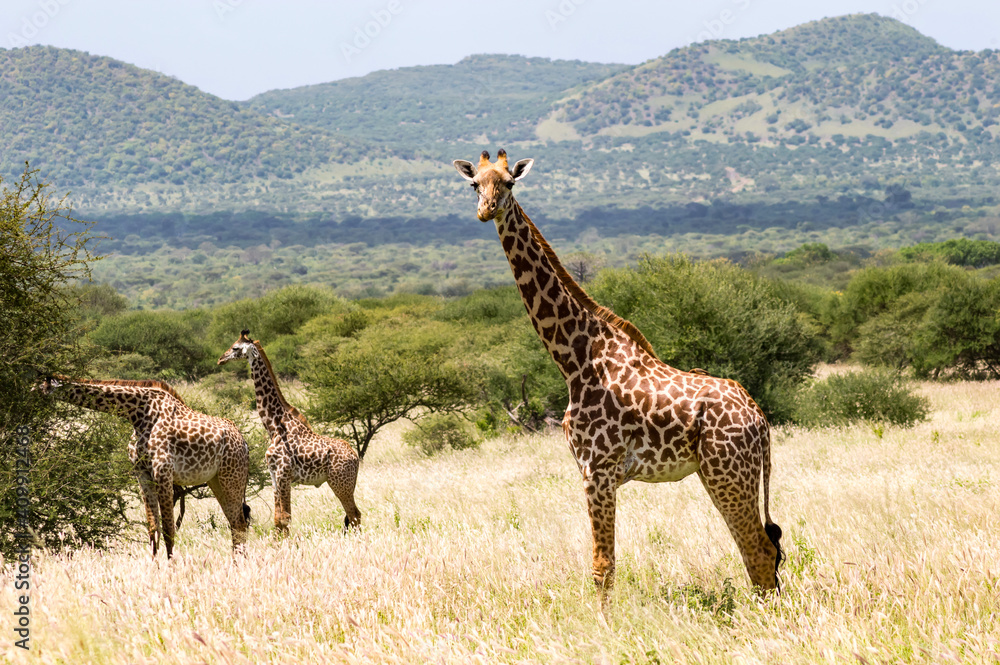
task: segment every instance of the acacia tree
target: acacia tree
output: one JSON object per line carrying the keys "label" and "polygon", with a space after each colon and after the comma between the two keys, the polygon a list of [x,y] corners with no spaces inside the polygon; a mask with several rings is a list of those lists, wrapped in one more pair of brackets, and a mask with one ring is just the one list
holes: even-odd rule
{"label": "acacia tree", "polygon": [[[100,546],[126,526],[124,488],[128,486],[129,467],[121,441],[127,438],[127,426],[110,418],[89,416],[87,428],[58,426],[65,407],[30,390],[37,377],[53,373],[82,373],[86,361],[75,326],[78,291],[67,287],[72,281],[89,276],[89,263],[95,259],[87,247],[92,238],[89,224],[74,219],[63,201],[53,202],[34,172],[26,168],[20,179],[7,188],[0,178],[0,387],[0,524],[15,524],[16,508],[14,464],[19,428],[27,428],[30,460],[30,529],[38,543],[52,548],[80,541]],[[0,550],[9,555],[13,550],[15,529],[0,529]]]}
{"label": "acacia tree", "polygon": [[432,413],[457,412],[474,402],[477,395],[475,380],[477,370],[451,354],[455,341],[453,332],[443,323],[430,321],[417,324],[390,320],[365,329],[356,339],[343,339],[332,352],[314,353],[308,360],[304,378],[311,384],[314,395],[310,416],[333,425],[356,446],[359,456],[363,458],[374,435],[385,426],[403,418],[415,420]]}

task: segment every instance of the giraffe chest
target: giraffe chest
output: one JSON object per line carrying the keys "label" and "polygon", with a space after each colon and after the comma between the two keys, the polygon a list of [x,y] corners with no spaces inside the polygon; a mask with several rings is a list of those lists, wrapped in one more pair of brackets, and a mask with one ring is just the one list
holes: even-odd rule
{"label": "giraffe chest", "polygon": [[682,399],[674,399],[653,376],[626,391],[619,385],[595,381],[576,390],[570,389],[571,397],[563,423],[571,450],[585,476],[594,465],[615,467],[620,484],[632,480],[647,482],[669,482],[681,480],[698,470],[698,451],[699,419],[691,406]]}

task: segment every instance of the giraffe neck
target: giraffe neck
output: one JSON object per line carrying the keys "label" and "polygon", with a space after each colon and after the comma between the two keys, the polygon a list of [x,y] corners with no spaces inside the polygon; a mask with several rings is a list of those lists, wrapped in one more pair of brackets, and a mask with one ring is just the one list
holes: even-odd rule
{"label": "giraffe neck", "polygon": [[533,326],[546,348],[567,380],[582,368],[592,339],[608,325],[583,305],[574,292],[573,286],[582,294],[582,289],[558,266],[554,253],[548,253],[539,241],[544,239],[516,201],[512,200],[507,212],[496,222],[498,234],[523,301]]}
{"label": "giraffe neck", "polygon": [[272,436],[279,435],[284,436],[289,429],[306,424],[304,418],[292,407],[286,401],[281,391],[272,368],[259,343],[255,343],[256,353],[251,353],[249,359],[252,377],[254,382],[256,402],[258,414],[265,427]]}
{"label": "giraffe neck", "polygon": [[63,385],[56,389],[53,394],[56,398],[80,407],[107,413],[128,419],[134,427],[138,427],[154,407],[155,398],[167,394],[155,388],[141,387],[131,387],[99,382],[74,382],[64,381]]}

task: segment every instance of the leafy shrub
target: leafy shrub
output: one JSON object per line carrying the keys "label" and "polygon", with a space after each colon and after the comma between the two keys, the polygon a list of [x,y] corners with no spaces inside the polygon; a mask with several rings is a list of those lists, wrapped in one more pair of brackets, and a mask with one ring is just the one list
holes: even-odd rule
{"label": "leafy shrub", "polygon": [[899,255],[906,260],[921,260],[925,261],[942,260],[953,265],[979,268],[991,265],[1000,264],[1000,243],[986,240],[975,240],[968,238],[953,238],[943,242],[933,243],[920,243],[910,247],[906,247],[899,250]]}
{"label": "leafy shrub", "polygon": [[[862,318],[866,312],[875,312],[852,331],[856,359],[871,365],[885,365],[899,368],[912,367],[919,377],[955,375],[967,378],[1000,377],[1000,280],[987,280],[963,269],[939,264],[931,264],[903,270],[869,270],[863,275],[866,295],[878,294],[870,299],[857,298],[856,318]],[[888,296],[894,289],[903,292],[892,299]],[[905,275],[909,280],[893,279]]]}
{"label": "leafy shrub", "polygon": [[864,370],[831,375],[825,379],[815,382],[800,392],[794,418],[797,423],[810,427],[841,426],[857,422],[882,423],[908,427],[926,419],[929,409],[928,399],[913,393],[909,385],[899,373],[884,369],[866,369]]}
{"label": "leafy shrub", "polygon": [[346,308],[346,303],[337,297],[329,290],[313,286],[294,285],[268,293],[259,298],[241,300],[220,306],[213,311],[211,323],[208,330],[208,337],[213,345],[219,347],[219,355],[234,341],[242,329],[249,328],[254,339],[262,339],[270,345],[280,336],[294,334],[310,319],[333,310]]}
{"label": "leafy shrub", "polygon": [[378,429],[401,418],[412,418],[418,413],[453,412],[475,403],[480,390],[477,385],[481,371],[464,357],[465,348],[455,330],[441,322],[415,320],[409,316],[402,315],[387,319],[369,327],[352,339],[339,338],[336,344],[323,345],[314,341],[307,352],[305,378],[312,386],[314,397],[310,415],[339,427],[345,437],[353,441],[362,458]]}
{"label": "leafy shrub", "polygon": [[891,310],[903,297],[910,293],[931,291],[954,282],[965,282],[969,274],[961,268],[938,262],[901,264],[885,267],[871,267],[863,269],[853,276],[832,317],[830,334],[833,342],[847,354],[851,352],[858,339],[860,326],[869,320]]}
{"label": "leafy shrub", "polygon": [[94,376],[118,379],[139,380],[146,380],[161,374],[155,362],[147,356],[137,353],[128,352],[120,355],[101,355],[94,358],[88,365],[88,372]]}
{"label": "leafy shrub", "polygon": [[608,305],[619,315],[629,320],[642,331],[664,362],[681,369],[699,367],[714,375],[738,380],[774,422],[789,417],[791,405],[787,401],[794,386],[805,380],[822,353],[815,330],[792,304],[782,299],[773,283],[726,261],[694,262],[680,255],[665,257],[645,257],[635,269],[607,270],[602,272],[592,285],[592,293],[598,301]]}
{"label": "leafy shrub", "polygon": [[[75,374],[84,372],[85,348],[73,326],[79,318],[80,292],[67,284],[89,276],[89,226],[66,217],[67,211],[51,204],[43,186],[27,170],[20,180],[0,190],[0,322],[0,450],[0,553],[9,558],[16,549],[16,535],[25,527],[34,534],[35,544],[54,549],[83,543],[100,548],[112,543],[127,527],[127,488],[136,487],[125,451],[130,428],[121,420],[90,413],[85,427],[67,426],[68,417],[77,418],[78,411],[30,389],[38,376],[53,373]],[[22,525],[18,513],[16,468],[21,427],[27,428],[30,490],[27,523]]]}
{"label": "leafy shrub", "polygon": [[425,454],[429,456],[448,448],[455,450],[460,450],[478,447],[481,442],[474,436],[470,424],[458,414],[450,413],[432,415],[417,422],[413,428],[404,432],[403,439],[408,445],[418,448]]}
{"label": "leafy shrub", "polygon": [[134,311],[105,319],[87,336],[90,341],[112,354],[137,354],[149,358],[155,369],[155,376],[146,376],[141,378],[162,378],[167,380],[199,376],[208,373],[214,365],[214,360],[205,344],[200,330],[204,316],[204,312]]}
{"label": "leafy shrub", "polygon": [[526,312],[520,295],[514,285],[496,288],[479,290],[465,297],[451,301],[442,310],[436,318],[448,321],[458,321],[470,324],[501,324],[516,319],[525,317]]}

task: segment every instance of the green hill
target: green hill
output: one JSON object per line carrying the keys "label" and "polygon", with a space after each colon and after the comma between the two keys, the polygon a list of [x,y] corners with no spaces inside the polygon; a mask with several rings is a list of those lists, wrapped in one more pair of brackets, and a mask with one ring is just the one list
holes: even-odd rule
{"label": "green hill", "polygon": [[[763,228],[831,229],[897,222],[892,241],[938,239],[938,228],[957,217],[994,219],[1000,157],[1000,53],[951,51],[896,20],[875,15],[854,15],[820,20],[767,36],[696,44],[633,67],[495,55],[473,55],[456,64],[405,68],[303,88],[270,91],[241,104],[220,99],[168,77],[103,57],[46,47],[0,50],[0,110],[0,174],[15,175],[27,158],[58,191],[71,190],[76,210],[143,238],[148,214],[181,213],[195,219],[222,219],[216,213],[253,213],[254,234],[307,240],[329,222],[397,221],[420,218],[410,242],[455,237],[449,223],[471,216],[468,188],[459,187],[450,160],[505,146],[513,158],[535,157],[537,166],[521,190],[533,213],[579,233],[594,227],[604,234],[693,232],[704,218],[713,220],[712,233],[722,236]],[[881,244],[886,236],[860,230],[841,242]],[[993,224],[962,225],[989,240],[1000,234]],[[219,240],[224,236],[187,223],[168,225],[182,236],[194,229]],[[328,242],[357,230],[348,226],[345,233],[323,233]],[[793,217],[772,217],[776,210],[798,210]]]}
{"label": "green hill", "polygon": [[604,78],[622,70],[627,66],[500,55],[473,55],[453,65],[420,66],[376,72],[365,76],[298,88],[266,92],[249,100],[248,107],[298,122],[369,140],[392,144],[405,151],[418,151],[435,142],[506,143],[535,140],[536,125],[549,114],[551,103],[576,86]]}
{"label": "green hill", "polygon": [[660,132],[688,132],[689,142],[702,138],[716,142],[802,145],[809,142],[844,144],[851,138],[876,137],[894,141],[943,132],[949,141],[993,140],[993,133],[982,135],[1000,117],[1000,60],[995,52],[952,52],[896,20],[875,15],[854,15],[813,22],[775,34],[751,39],[714,41],[687,47],[608,78],[557,103],[556,121],[569,124],[580,136],[627,134],[642,136]]}
{"label": "green hill", "polygon": [[112,190],[156,183],[179,185],[232,183],[253,179],[289,179],[309,168],[335,161],[351,163],[380,152],[351,140],[281,121],[203,92],[176,79],[109,58],[77,51],[40,46],[0,51],[0,145],[0,173],[9,176],[20,172],[27,160],[58,188],[80,187]]}

